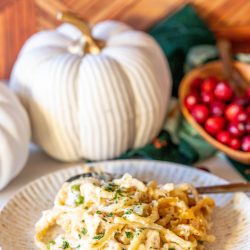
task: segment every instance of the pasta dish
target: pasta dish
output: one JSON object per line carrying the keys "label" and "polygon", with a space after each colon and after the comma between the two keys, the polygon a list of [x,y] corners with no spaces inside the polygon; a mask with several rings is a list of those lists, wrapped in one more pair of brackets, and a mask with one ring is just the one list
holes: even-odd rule
{"label": "pasta dish", "polygon": [[39,250],[59,250],[63,249],[72,250],[152,250],[201,250],[206,249],[206,244],[214,241],[215,237],[209,234],[209,230],[211,226],[210,216],[214,207],[214,201],[208,197],[203,197],[199,195],[194,187],[189,184],[184,184],[176,185],[172,183],[168,183],[160,186],[154,181],[148,183],[144,183],[128,174],[126,174],[121,177],[110,182],[91,177],[78,179],[71,182],[65,182],[55,198],[54,207],[50,210],[44,211],[42,216],[36,225],[36,230],[35,241]]}

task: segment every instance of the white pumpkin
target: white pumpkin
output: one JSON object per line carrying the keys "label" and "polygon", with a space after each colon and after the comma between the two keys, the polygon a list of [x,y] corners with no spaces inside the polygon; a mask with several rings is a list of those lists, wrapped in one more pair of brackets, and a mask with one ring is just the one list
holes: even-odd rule
{"label": "white pumpkin", "polygon": [[0,190],[8,184],[10,180],[16,176],[22,169],[27,159],[28,153],[28,148],[30,137],[30,126],[27,114],[15,94],[2,83],[0,83]]}
{"label": "white pumpkin", "polygon": [[[134,30],[127,25],[114,21],[105,21],[93,26],[92,33],[94,38],[83,36],[79,29],[70,24],[64,24],[55,30],[38,32],[28,40],[21,51],[12,73],[11,82],[29,113],[33,130],[34,141],[42,147],[52,157],[65,161],[72,161],[84,158],[95,160],[111,159],[118,156],[128,149],[142,147],[154,138],[159,132],[162,127],[168,104],[171,86],[171,78],[165,56],[154,39],[144,32]],[[104,41],[105,45],[100,51],[95,51],[95,48],[91,43],[96,42],[96,47],[97,41]],[[94,48],[90,53],[85,52],[89,47]]]}

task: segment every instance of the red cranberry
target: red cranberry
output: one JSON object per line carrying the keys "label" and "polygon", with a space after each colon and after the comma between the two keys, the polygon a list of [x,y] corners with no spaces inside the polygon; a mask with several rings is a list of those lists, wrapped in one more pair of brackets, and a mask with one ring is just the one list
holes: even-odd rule
{"label": "red cranberry", "polygon": [[206,106],[201,104],[198,104],[194,106],[191,112],[192,115],[197,122],[201,124],[205,122],[209,114],[209,111],[207,107]]}
{"label": "red cranberry", "polygon": [[233,91],[231,87],[228,83],[229,82],[224,81],[220,81],[216,86],[214,92],[215,96],[220,100],[224,101],[228,101],[232,98],[233,94]]}
{"label": "red cranberry", "polygon": [[239,111],[235,118],[235,121],[242,122],[243,122],[243,123],[247,121],[248,117],[248,115],[246,111],[244,110],[240,110],[242,111]]}
{"label": "red cranberry", "polygon": [[250,117],[250,107],[249,105],[246,109],[246,111],[249,117]]}
{"label": "red cranberry", "polygon": [[229,147],[230,147],[235,150],[236,150],[240,149],[241,145],[241,140],[237,138],[233,138],[235,137],[231,138],[230,142],[229,143]]}
{"label": "red cranberry", "polygon": [[231,136],[229,132],[227,131],[221,131],[216,135],[216,139],[223,144],[228,145],[229,145],[231,138]]}
{"label": "red cranberry", "polygon": [[245,125],[243,123],[239,122],[234,122],[230,124],[229,123],[228,129],[229,133],[234,136],[239,137],[241,136],[245,133],[246,129],[245,131]]}
{"label": "red cranberry", "polygon": [[246,92],[247,94],[247,96],[250,100],[250,87],[249,87]]}
{"label": "red cranberry", "polygon": [[213,116],[215,117],[212,117],[208,118],[205,124],[205,129],[209,134],[214,135],[215,135],[223,129],[225,125],[225,119],[221,117]]}
{"label": "red cranberry", "polygon": [[236,104],[237,104],[241,106],[247,106],[249,103],[249,98],[246,96],[241,96],[239,97],[235,97],[234,101],[232,102]]}
{"label": "red cranberry", "polygon": [[211,92],[202,92],[201,97],[203,103],[207,104],[211,103],[214,99],[214,94]]}
{"label": "red cranberry", "polygon": [[244,111],[243,110],[242,106],[241,106],[237,104],[233,103],[231,104],[226,108],[225,113],[226,118],[230,121],[236,120],[235,119],[236,117],[240,111]]}
{"label": "red cranberry", "polygon": [[194,93],[191,93],[187,95],[184,101],[184,103],[187,109],[190,110],[197,104],[198,104],[199,100],[199,99],[198,95]]}
{"label": "red cranberry", "polygon": [[203,78],[197,77],[193,79],[191,85],[190,86],[191,90],[198,91],[200,88],[200,86],[203,80],[201,79]]}
{"label": "red cranberry", "polygon": [[215,116],[222,116],[224,113],[226,106],[223,102],[219,101],[215,101],[211,103],[210,110],[211,114]]}
{"label": "red cranberry", "polygon": [[211,76],[212,77],[208,77],[202,82],[201,87],[202,92],[207,92],[205,93],[212,92],[213,92],[217,83],[217,79],[216,78]]}
{"label": "red cranberry", "polygon": [[248,136],[243,137],[241,147],[242,150],[246,152],[250,152],[250,135],[246,135]]}
{"label": "red cranberry", "polygon": [[248,118],[247,122],[245,124],[246,133],[250,134],[250,118]]}

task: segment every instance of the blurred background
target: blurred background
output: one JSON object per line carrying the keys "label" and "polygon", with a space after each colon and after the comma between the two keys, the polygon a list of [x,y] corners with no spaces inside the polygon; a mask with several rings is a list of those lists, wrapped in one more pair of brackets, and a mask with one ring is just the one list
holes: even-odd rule
{"label": "blurred background", "polygon": [[105,19],[114,19],[123,21],[138,29],[147,30],[162,19],[174,12],[186,4],[190,3],[213,32],[215,33],[216,37],[223,37],[232,41],[234,52],[250,52],[250,0],[218,0],[214,1],[200,0],[195,0],[191,1],[185,0],[104,0],[10,0],[0,0],[0,78],[8,79],[11,69],[19,51],[26,39],[34,33],[40,30],[53,28],[59,24],[55,18],[57,10],[65,11],[69,10],[76,13],[92,24]]}

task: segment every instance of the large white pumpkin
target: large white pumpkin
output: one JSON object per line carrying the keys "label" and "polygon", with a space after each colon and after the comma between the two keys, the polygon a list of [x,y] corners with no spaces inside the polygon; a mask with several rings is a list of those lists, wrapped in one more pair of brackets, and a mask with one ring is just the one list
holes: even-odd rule
{"label": "large white pumpkin", "polygon": [[17,98],[3,83],[0,83],[0,190],[13,178],[21,171],[27,159],[28,153],[28,148],[30,137],[30,127],[28,117],[26,112]]}
{"label": "large white pumpkin", "polygon": [[30,116],[33,132],[34,141],[42,147],[47,153],[55,158],[66,161],[72,161],[84,158],[95,160],[111,159],[118,156],[128,149],[142,147],[155,137],[161,129],[165,116],[168,104],[171,86],[171,78],[168,65],[162,51],[154,39],[144,32],[136,31],[127,25],[114,21],[105,21],[93,26],[92,35],[97,40],[104,41],[105,45],[99,53],[94,50],[87,53],[82,47],[89,48],[93,40],[85,39],[81,31],[71,24],[64,24],[55,30],[38,32],[28,40],[20,53],[12,73],[11,83],[20,97]]}

